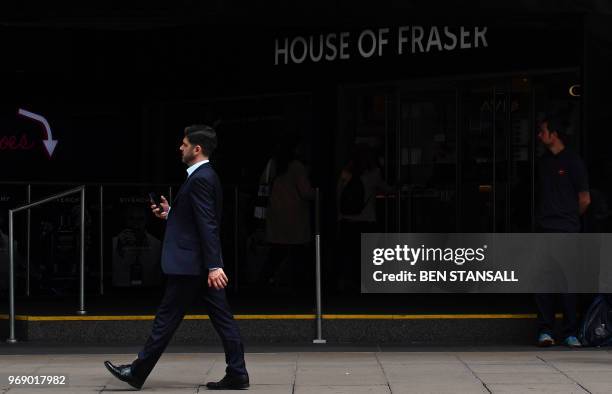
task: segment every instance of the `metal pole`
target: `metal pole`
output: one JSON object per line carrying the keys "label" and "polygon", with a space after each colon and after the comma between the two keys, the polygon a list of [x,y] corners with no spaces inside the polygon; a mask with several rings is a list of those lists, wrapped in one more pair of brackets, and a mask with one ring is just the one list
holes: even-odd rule
{"label": "metal pole", "polygon": [[239,253],[238,242],[239,230],[238,232],[239,220],[239,191],[238,186],[235,186],[234,191],[235,210],[234,221],[234,280],[235,284],[234,287],[234,291],[238,292],[238,275],[239,271],[238,266],[239,262],[238,253]]}
{"label": "metal pole", "polygon": [[104,212],[103,191],[103,187],[104,186],[100,185],[99,192],[99,197],[100,203],[99,210],[100,208],[99,219],[99,248],[100,270],[100,295],[104,295],[104,235]]}
{"label": "metal pole", "polygon": [[[531,136],[529,144],[530,154],[529,156],[530,162],[531,193],[530,194],[531,202],[530,200],[531,220],[531,232],[535,232],[535,202],[536,194],[535,196],[536,169],[535,165],[536,155],[536,145],[535,147],[536,139]],[[537,114],[535,113],[536,103],[536,95],[535,88],[532,84],[531,91],[531,98],[530,121],[532,132],[530,135],[535,137],[535,132],[534,127]]]}
{"label": "metal pole", "polygon": [[84,306],[85,300],[84,292],[85,282],[85,215],[85,186],[81,189],[80,224],[80,273],[79,296],[79,310],[77,310],[77,315],[84,315],[87,313]]}
{"label": "metal pole", "polygon": [[59,193],[50,197],[45,198],[23,206],[13,209],[14,213],[29,209],[43,204],[49,202],[57,200],[59,198],[79,192],[82,190],[83,186],[66,191],[66,192]]}
{"label": "metal pole", "polygon": [[[396,150],[395,154],[396,166],[396,178],[399,182],[402,176],[401,148],[402,146],[401,119],[401,94],[398,88],[396,91],[396,102],[394,103],[395,109],[395,122],[393,125],[394,134],[396,138]],[[395,215],[397,222],[395,228],[397,232],[402,232],[402,218],[401,214],[402,208],[402,188],[400,187],[395,203],[396,210]],[[410,144],[410,136],[409,133],[406,139],[408,144]],[[411,200],[408,200],[408,204],[411,204]],[[410,222],[410,217],[407,218]]]}
{"label": "metal pole", "polygon": [[496,223],[497,225],[496,218],[497,205],[496,198],[497,181],[496,170],[496,134],[497,130],[496,123],[496,107],[497,96],[496,87],[494,84],[492,93],[493,93],[492,125],[492,165],[492,191],[491,195],[492,211],[492,223],[490,228],[493,233],[497,232]]}
{"label": "metal pole", "polygon": [[169,197],[167,201],[168,201],[169,204],[172,204],[173,198],[173,191],[172,186],[169,186],[168,193],[168,197]]}
{"label": "metal pole", "polygon": [[9,246],[9,316],[10,332],[8,340],[7,338],[7,343],[12,344],[17,343],[15,336],[15,301],[14,278],[14,250],[13,246],[14,242],[14,234],[13,211],[9,209],[9,243],[8,248]]}
{"label": "metal pole", "polygon": [[[384,109],[385,113],[384,125],[385,145],[384,152],[385,158],[384,156],[385,176],[385,180],[389,181],[389,151],[388,153],[389,145],[388,114],[388,106],[390,101],[387,94],[385,96],[385,105]],[[388,210],[388,195],[385,195],[384,215],[384,232],[387,233],[388,231],[388,223],[389,219]],[[397,175],[396,173],[396,178],[399,179],[399,171]]]}
{"label": "metal pole", "polygon": [[325,344],[326,340],[322,338],[322,313],[321,290],[321,260],[320,237],[320,189],[316,187],[315,192],[315,236],[316,270],[316,323],[317,337],[313,341],[314,344]]}
{"label": "metal pole", "polygon": [[[27,225],[26,246],[26,295],[30,297],[30,259],[31,237],[31,209],[28,209],[27,214],[27,222],[26,227]],[[31,202],[31,184],[27,184],[27,203],[30,204]]]}

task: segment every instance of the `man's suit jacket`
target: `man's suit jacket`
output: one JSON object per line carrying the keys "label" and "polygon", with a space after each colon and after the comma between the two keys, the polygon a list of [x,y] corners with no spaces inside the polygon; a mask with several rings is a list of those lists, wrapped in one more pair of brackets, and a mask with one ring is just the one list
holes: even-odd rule
{"label": "man's suit jacket", "polygon": [[162,269],[164,273],[174,275],[199,275],[204,272],[208,272],[209,268],[223,267],[223,263],[220,238],[220,227],[222,207],[222,189],[217,175],[209,163],[205,163],[196,169],[189,177],[181,187],[174,200],[167,219],[167,224],[162,251]]}

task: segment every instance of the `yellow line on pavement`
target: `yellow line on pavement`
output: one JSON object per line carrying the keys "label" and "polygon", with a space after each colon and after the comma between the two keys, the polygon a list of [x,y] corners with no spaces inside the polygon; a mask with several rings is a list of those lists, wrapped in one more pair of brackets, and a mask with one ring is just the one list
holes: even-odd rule
{"label": "yellow line on pavement", "polygon": [[[323,314],[323,319],[332,320],[445,320],[478,319],[535,319],[537,314],[408,314]],[[101,315],[79,316],[47,316],[17,315],[15,320],[26,321],[134,321],[153,320],[155,315],[117,315],[107,316]],[[314,320],[317,316],[313,314],[268,314],[256,315],[250,314],[248,315],[235,315],[235,319],[240,320]],[[186,315],[184,320],[209,320],[208,315]],[[0,315],[0,320],[7,320],[9,315]],[[561,314],[557,314],[557,318],[561,317]]]}
{"label": "yellow line on pavement", "polygon": [[362,319],[385,320],[425,320],[432,319],[430,320],[441,319],[532,319],[538,316],[535,314],[434,314],[412,315],[328,315],[324,314],[323,319],[342,319],[353,320]]}

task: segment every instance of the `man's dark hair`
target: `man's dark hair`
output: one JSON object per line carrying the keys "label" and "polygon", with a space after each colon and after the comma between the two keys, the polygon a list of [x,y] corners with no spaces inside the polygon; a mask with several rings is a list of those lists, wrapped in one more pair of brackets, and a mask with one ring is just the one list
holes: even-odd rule
{"label": "man's dark hair", "polygon": [[184,134],[190,144],[194,145],[199,145],[202,149],[203,153],[206,157],[210,157],[213,153],[217,146],[217,136],[215,131],[213,127],[201,124],[196,125],[192,125],[185,128]]}
{"label": "man's dark hair", "polygon": [[555,115],[545,115],[541,120],[542,123],[546,122],[548,126],[549,133],[556,133],[559,138],[562,142],[567,143],[566,125],[565,121],[560,117]]}

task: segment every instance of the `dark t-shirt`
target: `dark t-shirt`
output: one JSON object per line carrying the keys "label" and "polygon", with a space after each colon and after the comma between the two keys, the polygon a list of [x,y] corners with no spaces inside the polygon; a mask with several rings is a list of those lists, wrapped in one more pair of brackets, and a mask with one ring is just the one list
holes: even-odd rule
{"label": "dark t-shirt", "polygon": [[538,226],[544,229],[556,230],[568,232],[580,232],[580,218],[578,198],[578,193],[589,190],[587,173],[584,163],[578,155],[566,148],[555,155],[549,151],[538,161],[538,182],[539,186],[538,205],[536,218]]}

